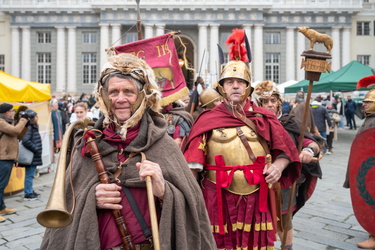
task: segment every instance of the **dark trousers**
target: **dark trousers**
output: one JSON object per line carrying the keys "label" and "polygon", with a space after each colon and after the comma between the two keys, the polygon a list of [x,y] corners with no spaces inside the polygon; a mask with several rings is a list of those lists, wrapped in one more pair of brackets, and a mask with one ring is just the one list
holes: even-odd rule
{"label": "dark trousers", "polygon": [[350,112],[349,112],[346,114],[347,126],[349,126],[350,129],[353,129],[353,125],[354,125],[354,129],[357,129],[355,120],[354,113]]}
{"label": "dark trousers", "polygon": [[6,206],[4,202],[4,190],[8,184],[10,177],[12,169],[14,162],[13,160],[0,160],[0,210],[2,210],[6,208]]}
{"label": "dark trousers", "polygon": [[327,136],[327,146],[328,150],[332,149],[333,148],[333,144],[334,132],[329,132],[329,134]]}

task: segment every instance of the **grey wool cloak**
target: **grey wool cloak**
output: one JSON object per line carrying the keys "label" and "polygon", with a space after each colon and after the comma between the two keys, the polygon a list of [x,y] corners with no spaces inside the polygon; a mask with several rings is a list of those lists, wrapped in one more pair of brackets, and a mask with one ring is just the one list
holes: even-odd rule
{"label": "grey wool cloak", "polygon": [[[126,152],[144,152],[148,160],[158,163],[162,170],[166,183],[165,192],[159,224],[159,230],[161,245],[161,249],[200,249],[205,250],[216,249],[216,245],[212,235],[205,205],[199,186],[189,169],[182,153],[175,142],[166,133],[166,123],[164,118],[157,116],[150,111],[146,111],[142,118],[139,132],[136,138],[126,148]],[[41,249],[77,249],[91,249],[89,250],[100,249],[100,245],[95,196],[95,187],[100,182],[91,157],[82,157],[80,153],[84,142],[80,142],[74,153],[71,167],[69,163],[66,173],[65,188],[67,203],[67,210],[70,211],[73,203],[69,172],[72,171],[72,178],[76,201],[73,217],[73,221],[68,227],[56,229],[47,228],[42,242]],[[124,185],[130,187],[145,187],[145,182],[140,180],[135,163],[141,161],[139,154],[130,159],[119,177]],[[112,179],[118,164],[118,150],[98,137],[97,142],[105,165]],[[102,128],[102,118],[95,125],[96,130]],[[78,131],[75,136],[75,141],[82,136],[82,131]]]}

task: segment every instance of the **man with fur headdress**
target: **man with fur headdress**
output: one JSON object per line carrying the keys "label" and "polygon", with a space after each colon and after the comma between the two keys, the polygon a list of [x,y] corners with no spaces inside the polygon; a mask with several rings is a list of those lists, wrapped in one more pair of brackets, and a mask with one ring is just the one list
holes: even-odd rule
{"label": "man with fur headdress", "polygon": [[[292,210],[294,214],[300,209],[311,196],[314,189],[315,189],[317,178],[321,178],[321,171],[319,163],[311,163],[312,158],[321,152],[318,144],[310,133],[306,131],[303,141],[303,148],[299,156],[299,158],[302,164],[302,172],[300,177],[297,182],[298,186],[293,198]],[[297,149],[301,127],[301,123],[292,115],[286,114],[282,115],[282,98],[274,82],[270,81],[264,81],[256,85],[253,96],[257,102],[258,106],[262,107],[275,114],[292,139]],[[281,190],[282,206],[282,220],[285,226],[286,221],[290,196],[290,187]],[[290,221],[288,228],[283,227],[285,232],[287,233],[284,249],[292,250],[293,236],[292,222]],[[283,233],[280,229],[279,233],[280,239],[283,239]]]}
{"label": "man with fur headdress", "polygon": [[[288,187],[299,177],[300,165],[297,150],[289,145],[293,143],[289,136],[272,113],[256,105],[247,98],[252,92],[250,70],[246,62],[248,58],[241,60],[243,53],[244,30],[235,29],[233,35],[236,41],[232,47],[232,60],[223,68],[217,88],[218,91],[225,101],[214,108],[203,111],[192,127],[184,154],[189,166],[196,175],[200,172],[202,189],[211,223],[212,232],[215,238],[218,249],[272,249],[276,240],[276,218],[272,216],[274,210],[268,201],[268,185],[280,181],[283,187]],[[265,154],[272,154],[273,163],[266,167]]]}
{"label": "man with fur headdress", "polygon": [[[70,187],[66,187],[67,207],[71,208],[74,203],[73,220],[68,227],[56,229],[48,228],[43,239],[41,249],[125,249],[111,212],[112,208],[121,210],[136,249],[152,249],[150,229],[150,217],[144,178],[151,175],[158,217],[161,249],[215,249],[215,243],[211,234],[206,209],[198,185],[191,174],[180,150],[166,132],[167,124],[159,111],[161,95],[155,82],[153,71],[145,61],[131,54],[121,54],[110,57],[101,74],[95,93],[103,116],[96,123],[94,127],[84,131],[78,131],[73,139],[77,147],[72,148],[72,159],[68,166],[66,183],[73,182],[74,194]],[[99,178],[87,149],[85,141],[81,141],[82,136],[90,135],[94,134],[103,160],[111,180],[112,184],[99,184]],[[142,163],[140,153],[144,153],[146,159]]]}

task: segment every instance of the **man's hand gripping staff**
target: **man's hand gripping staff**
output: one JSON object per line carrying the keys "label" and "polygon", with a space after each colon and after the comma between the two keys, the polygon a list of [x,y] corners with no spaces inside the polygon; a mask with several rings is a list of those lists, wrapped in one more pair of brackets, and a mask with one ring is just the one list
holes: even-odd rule
{"label": "man's hand gripping staff", "polygon": [[[90,131],[86,131],[84,137],[86,141],[87,148],[88,148],[91,155],[97,171],[101,183],[106,184],[110,184],[110,179],[103,161],[100,153],[98,147],[97,143],[95,139],[96,137],[94,133]],[[131,236],[126,226],[124,218],[120,209],[112,209],[112,213],[115,218],[116,224],[119,230],[124,246],[126,250],[135,250],[135,246],[132,241]]]}
{"label": "man's hand gripping staff", "polygon": [[[119,203],[121,202],[120,193],[121,187],[114,183],[110,185],[109,178],[107,173],[96,143],[95,136],[92,132],[86,132],[85,135],[87,146],[94,162],[100,179],[101,184],[96,186],[97,208],[112,209],[112,212],[116,219],[116,223],[118,227],[126,250],[135,250],[135,248],[121,212],[122,207]],[[146,160],[145,154],[141,152],[142,160],[135,165],[139,170],[139,177],[146,182],[147,195],[150,213],[150,218],[151,222],[153,243],[154,250],[160,250],[160,241],[154,196],[163,199],[165,190],[165,182],[160,166],[156,163]]]}

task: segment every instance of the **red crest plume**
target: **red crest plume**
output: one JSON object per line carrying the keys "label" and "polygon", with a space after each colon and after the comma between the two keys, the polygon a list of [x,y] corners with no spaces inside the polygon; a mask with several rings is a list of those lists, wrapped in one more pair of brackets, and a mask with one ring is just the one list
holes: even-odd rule
{"label": "red crest plume", "polygon": [[231,45],[229,49],[230,49],[229,55],[231,60],[240,60],[244,62],[248,62],[247,53],[246,49],[244,45],[245,39],[244,40],[245,35],[245,31],[241,29],[237,29],[232,30],[232,33],[228,38],[226,42],[227,45]]}
{"label": "red crest plume", "polygon": [[375,75],[370,76],[366,77],[365,77],[361,79],[357,82],[357,86],[356,87],[357,89],[365,87],[369,88],[373,86],[375,86]]}

